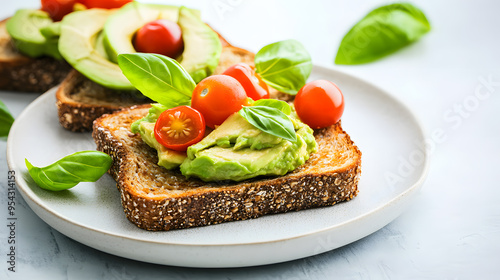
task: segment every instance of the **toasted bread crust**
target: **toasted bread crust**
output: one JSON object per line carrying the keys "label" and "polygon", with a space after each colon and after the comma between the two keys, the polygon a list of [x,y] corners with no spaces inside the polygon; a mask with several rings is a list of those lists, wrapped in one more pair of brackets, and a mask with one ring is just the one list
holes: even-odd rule
{"label": "toasted bread crust", "polygon": [[207,183],[193,179],[187,179],[177,171],[169,171],[157,165],[156,152],[144,144],[139,135],[129,132],[130,124],[147,113],[149,106],[145,105],[132,108],[101,117],[94,122],[93,136],[99,150],[109,154],[113,160],[113,164],[109,172],[117,183],[117,187],[121,194],[122,205],[127,218],[139,227],[148,230],[168,230],[210,225],[225,222],[259,217],[264,215],[332,205],[352,199],[358,192],[357,186],[361,170],[361,153],[341,127],[340,123],[330,127],[315,131],[315,135],[319,149],[306,163],[287,175],[278,177],[252,179],[240,183],[228,182]]}
{"label": "toasted bread crust", "polygon": [[57,60],[51,57],[31,58],[21,54],[17,51],[11,38],[7,32],[5,27],[6,19],[0,22],[0,90],[6,90],[42,93],[59,84],[67,75],[71,68],[69,64],[62,60]]}

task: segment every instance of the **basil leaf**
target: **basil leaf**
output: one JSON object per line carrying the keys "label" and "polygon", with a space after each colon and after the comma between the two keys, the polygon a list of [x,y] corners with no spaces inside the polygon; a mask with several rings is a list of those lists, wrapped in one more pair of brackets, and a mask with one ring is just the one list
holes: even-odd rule
{"label": "basil leaf", "polygon": [[41,188],[53,191],[59,191],[71,188],[81,182],[96,182],[103,174],[107,172],[111,165],[112,161],[111,157],[103,152],[95,151],[82,151],[67,156],[45,167],[34,167],[26,158],[25,161],[29,174],[37,184]]}
{"label": "basil leaf", "polygon": [[184,105],[189,105],[193,91],[196,85],[192,78],[180,64],[175,60],[162,55],[146,53],[135,53],[131,54],[122,54],[118,55],[118,64],[124,74],[131,83],[136,88],[149,98],[169,108]]}
{"label": "basil leaf", "polygon": [[9,111],[5,104],[1,101],[0,102],[0,137],[7,137],[9,133],[11,127],[14,121],[14,118]]}
{"label": "basil leaf", "polygon": [[291,120],[282,112],[278,109],[272,107],[262,106],[250,106],[248,107],[243,107],[239,112],[241,116],[245,119],[251,124],[257,128],[265,132],[275,136],[280,137],[289,141],[293,142],[297,142],[297,137],[295,131],[294,126]]}
{"label": "basil leaf", "polygon": [[310,55],[301,43],[295,40],[285,40],[268,45],[264,47],[256,54],[254,59],[256,71],[267,84],[281,92],[295,95],[301,87],[303,87],[312,70],[312,64]]}
{"label": "basil leaf", "polygon": [[259,99],[253,103],[253,106],[265,106],[275,108],[287,115],[291,115],[291,108],[289,104],[284,101],[273,99]]}
{"label": "basil leaf", "polygon": [[417,40],[431,29],[429,22],[423,12],[414,6],[408,3],[398,3],[381,7],[374,10],[367,15],[353,27],[344,37],[339,48],[335,61],[336,64],[360,64],[373,61],[392,53]]}

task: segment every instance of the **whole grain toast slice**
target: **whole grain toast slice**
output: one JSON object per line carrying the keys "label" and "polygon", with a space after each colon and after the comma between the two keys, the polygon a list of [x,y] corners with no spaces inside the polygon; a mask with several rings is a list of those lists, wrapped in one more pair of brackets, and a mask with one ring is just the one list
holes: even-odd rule
{"label": "whole grain toast slice", "polygon": [[67,75],[72,68],[67,62],[49,57],[31,58],[18,52],[6,28],[6,19],[0,22],[0,90],[6,90],[42,93],[59,84]]}
{"label": "whole grain toast slice", "polygon": [[233,182],[217,182],[207,183],[194,179],[186,179],[178,170],[170,171],[156,164],[158,160],[156,151],[143,142],[140,135],[131,133],[130,128],[131,123],[147,114],[150,105],[142,105],[133,107],[101,117],[94,122],[92,135],[97,145],[97,149],[110,155],[114,161],[109,171],[117,183],[117,187],[121,194],[121,201],[126,217],[140,228],[153,231],[177,229],[208,225],[259,217],[264,215],[332,205],[352,199],[358,192],[358,183],[361,171],[361,153],[339,123],[330,127],[315,131],[314,135],[318,144],[318,149],[305,164],[284,176],[252,179],[237,183]]}
{"label": "whole grain toast slice", "polygon": [[[75,70],[73,70],[63,81],[56,94],[56,103],[58,111],[59,122],[66,129],[77,132],[92,131],[92,121],[106,113],[109,113],[134,105],[150,103],[152,101],[143,97],[140,93],[131,91],[126,92],[109,89],[99,85],[90,80]],[[229,67],[239,62],[245,62],[253,65],[254,53],[230,45],[220,36],[222,44],[224,45],[219,62],[214,74],[219,74]]]}

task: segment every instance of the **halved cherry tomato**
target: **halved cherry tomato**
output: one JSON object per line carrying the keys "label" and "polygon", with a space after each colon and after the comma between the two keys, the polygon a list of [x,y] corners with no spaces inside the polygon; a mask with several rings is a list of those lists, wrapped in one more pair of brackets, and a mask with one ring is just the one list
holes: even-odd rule
{"label": "halved cherry tomato", "polygon": [[213,128],[221,124],[232,114],[239,111],[244,106],[248,105],[248,98],[243,87],[235,78],[225,75],[212,75],[201,81],[194,89],[191,102],[191,106],[199,111],[204,116],[207,126]]}
{"label": "halved cherry tomato", "polygon": [[154,134],[157,141],[168,149],[179,151],[186,151],[188,147],[200,141],[204,137],[206,125],[203,116],[196,110],[188,106],[181,106],[169,109],[160,114],[154,128]]}
{"label": "halved cherry tomato", "polygon": [[344,110],[344,98],[340,89],[332,82],[324,80],[318,80],[306,84],[297,93],[294,103],[297,114],[302,121],[314,129],[323,128],[337,123],[340,119]]}
{"label": "halved cherry tomato", "polygon": [[246,92],[247,96],[253,99],[253,100],[257,100],[265,98],[269,98],[269,92],[267,84],[263,81],[257,73],[248,64],[244,63],[239,63],[230,67],[223,72],[224,75],[230,76],[238,80],[242,85]]}
{"label": "halved cherry tomato", "polygon": [[41,9],[49,14],[51,18],[55,21],[59,21],[67,14],[71,13],[73,10],[74,5],[79,1],[75,0],[41,0]]}
{"label": "halved cherry tomato", "polygon": [[77,1],[84,5],[89,9],[94,8],[112,9],[119,8],[128,3],[132,2],[134,0],[79,0]]}
{"label": "halved cherry tomato", "polygon": [[182,38],[182,32],[178,24],[172,21],[164,19],[160,19],[148,23],[138,30],[134,38],[133,42],[135,49],[139,52],[161,54],[172,58],[176,58],[182,53],[184,46]]}

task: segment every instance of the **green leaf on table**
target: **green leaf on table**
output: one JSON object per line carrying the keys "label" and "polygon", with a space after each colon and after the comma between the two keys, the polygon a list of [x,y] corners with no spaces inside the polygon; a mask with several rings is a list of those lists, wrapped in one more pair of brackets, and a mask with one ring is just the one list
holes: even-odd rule
{"label": "green leaf on table", "polygon": [[142,94],[159,103],[169,108],[184,105],[189,105],[191,100],[192,93],[196,85],[187,71],[175,60],[162,55],[145,53],[134,53],[132,54],[122,54],[118,55],[118,64],[124,74],[133,86],[137,88]]}
{"label": "green leaf on table", "polygon": [[11,127],[14,121],[14,118],[9,111],[5,104],[1,101],[0,102],[0,137],[7,137],[9,133]]}
{"label": "green leaf on table", "polygon": [[342,64],[351,65],[371,62],[388,55],[416,41],[425,34],[430,31],[431,27],[425,15],[421,10],[409,3],[397,3],[380,7],[372,11],[362,19],[344,36],[337,53],[335,60],[335,64]]}
{"label": "green leaf on table", "polygon": [[29,174],[37,184],[41,188],[53,191],[59,191],[71,188],[82,182],[95,182],[107,172],[112,164],[112,160],[110,156],[102,152],[96,151],[82,151],[67,156],[45,167],[35,167],[25,158],[25,163],[28,169]]}
{"label": "green leaf on table", "polygon": [[301,43],[295,40],[286,40],[270,44],[264,47],[256,54],[254,59],[256,71],[267,84],[281,92],[295,95],[305,84],[312,70],[312,63],[310,55]]}

